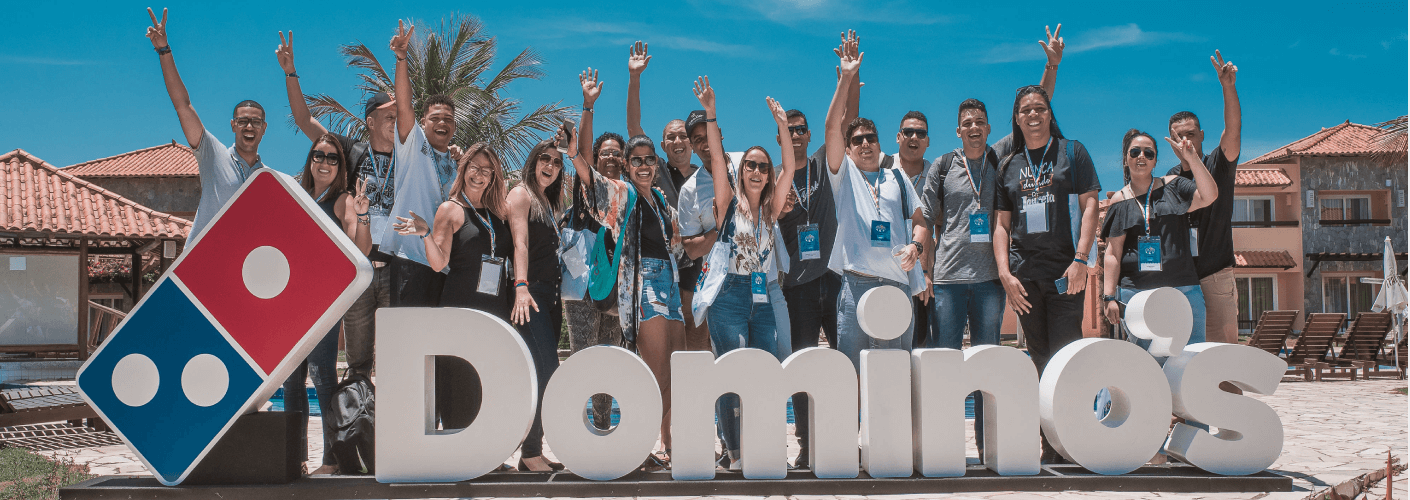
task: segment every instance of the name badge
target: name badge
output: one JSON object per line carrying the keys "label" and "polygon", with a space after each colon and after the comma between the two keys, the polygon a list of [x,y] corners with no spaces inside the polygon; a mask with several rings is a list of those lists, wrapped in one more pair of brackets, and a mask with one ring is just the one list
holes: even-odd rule
{"label": "name badge", "polygon": [[486,255],[482,255],[482,265],[478,282],[477,292],[494,296],[499,295],[504,259]]}
{"label": "name badge", "polygon": [[1023,210],[1026,218],[1026,232],[1030,234],[1048,232],[1047,202],[1037,202],[1035,203],[1025,203]]}
{"label": "name badge", "polygon": [[1198,257],[1199,255],[1198,249],[1199,245],[1198,238],[1198,232],[1197,228],[1191,227],[1189,230],[1189,244],[1190,252],[1192,257]]}
{"label": "name badge", "polygon": [[977,212],[969,214],[969,224],[970,242],[975,243],[986,243],[991,242],[991,235],[989,221],[989,212]]}
{"label": "name badge", "polygon": [[765,273],[761,272],[753,272],[751,275],[751,288],[753,303],[768,303],[769,299],[767,290]]}
{"label": "name badge", "polygon": [[872,247],[877,247],[890,248],[891,244],[891,223],[886,221],[871,221],[870,242]]}
{"label": "name badge", "polygon": [[1139,270],[1143,272],[1150,271],[1162,271],[1160,237],[1158,236],[1141,236],[1138,240]]}
{"label": "name badge", "polygon": [[820,258],[820,236],[817,224],[808,224],[799,228],[799,236],[798,236],[800,260],[811,260]]}

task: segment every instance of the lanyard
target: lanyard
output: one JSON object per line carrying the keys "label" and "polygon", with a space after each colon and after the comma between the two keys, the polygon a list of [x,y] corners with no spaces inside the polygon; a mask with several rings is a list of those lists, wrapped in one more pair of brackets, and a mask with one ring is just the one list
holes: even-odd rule
{"label": "lanyard", "polygon": [[1049,142],[1045,145],[1039,158],[1040,161],[1035,164],[1029,152],[1025,149],[1025,154],[1029,162],[1028,169],[1030,174],[1034,181],[1036,187],[1041,176],[1044,171],[1051,171],[1052,165],[1045,162],[1046,154],[1054,139],[1050,136]]}
{"label": "lanyard", "polygon": [[1150,215],[1152,203],[1151,194],[1155,180],[1153,177],[1148,185],[1148,190],[1146,196],[1146,202],[1142,206],[1144,222],[1145,222],[1145,230],[1146,236],[1150,236],[1151,215]]}
{"label": "lanyard", "polygon": [[[387,182],[394,169],[395,157],[394,155],[388,155],[388,159],[387,166],[383,173],[381,181],[378,188],[385,191],[387,188]],[[377,154],[374,152],[369,153],[369,158],[373,166],[373,172],[374,178],[376,177],[377,165]],[[445,198],[444,193],[443,194],[442,198]]]}
{"label": "lanyard", "polygon": [[[811,175],[813,168],[812,162],[808,160],[805,164],[805,180],[806,194],[798,192],[796,185],[793,186],[794,193],[798,195],[799,203],[805,211],[805,218],[808,224],[811,224],[811,215],[809,206],[811,195],[815,193],[817,186],[813,183]],[[818,181],[821,182],[821,173]]]}
{"label": "lanyard", "polygon": [[467,196],[462,193],[462,197],[470,208],[472,212],[488,230],[491,244],[491,250],[490,255],[495,255],[497,247],[496,240],[496,236],[492,218],[487,219],[479,214],[478,209],[473,206]]}
{"label": "lanyard", "polygon": [[[235,165],[242,181],[250,175],[249,170],[253,167],[246,165],[242,158],[241,158],[235,153],[233,147],[227,151]],[[259,161],[257,157],[256,161]]]}
{"label": "lanyard", "polygon": [[315,199],[316,202],[320,202],[324,199],[322,198],[327,195],[331,188],[331,184],[330,186],[324,189]]}
{"label": "lanyard", "polygon": [[[880,195],[879,188],[884,182],[885,173],[882,169],[878,169],[877,174],[877,179],[874,185],[869,180],[866,184],[870,191],[879,217],[881,216],[880,199]],[[865,181],[865,175],[863,173]]]}

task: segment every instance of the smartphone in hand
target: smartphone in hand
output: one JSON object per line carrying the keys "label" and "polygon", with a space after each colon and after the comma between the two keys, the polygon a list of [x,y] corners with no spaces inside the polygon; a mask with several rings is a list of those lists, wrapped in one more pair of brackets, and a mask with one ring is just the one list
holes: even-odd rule
{"label": "smartphone in hand", "polygon": [[1054,282],[1056,287],[1057,291],[1062,294],[1066,294],[1068,290],[1068,279],[1065,275],[1064,277],[1060,278]]}

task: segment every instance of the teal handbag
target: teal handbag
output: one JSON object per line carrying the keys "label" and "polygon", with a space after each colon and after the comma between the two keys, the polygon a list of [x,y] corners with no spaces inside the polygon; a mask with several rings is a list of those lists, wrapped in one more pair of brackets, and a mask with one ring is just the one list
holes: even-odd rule
{"label": "teal handbag", "polygon": [[[597,238],[592,251],[588,295],[595,303],[600,311],[608,311],[616,307],[616,297],[615,293],[623,243],[622,235],[618,234],[613,249],[608,249],[608,227],[601,227],[598,231]],[[637,195],[635,189],[630,187],[627,191],[626,209],[621,220],[624,222],[629,221],[636,204]]]}

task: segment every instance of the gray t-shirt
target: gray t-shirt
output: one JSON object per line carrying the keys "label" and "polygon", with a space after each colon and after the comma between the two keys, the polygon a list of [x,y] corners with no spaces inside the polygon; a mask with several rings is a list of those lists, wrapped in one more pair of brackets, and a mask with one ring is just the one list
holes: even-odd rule
{"label": "gray t-shirt", "polygon": [[[992,228],[993,216],[992,204],[996,175],[995,165],[991,161],[991,149],[978,160],[967,160],[961,148],[936,160],[928,170],[920,189],[923,215],[935,229],[938,240],[932,282],[939,285],[972,284],[997,279],[998,275],[991,241],[972,241],[970,229],[970,214],[986,212],[989,216],[987,227]],[[944,175],[943,186],[940,180],[942,171]]]}
{"label": "gray t-shirt", "polygon": [[201,141],[193,151],[196,157],[202,190],[193,226],[187,237],[190,241],[204,231],[205,227],[238,190],[247,178],[257,170],[266,167],[258,156],[253,165],[248,165],[237,153],[233,146],[227,148],[208,129],[204,129]]}

